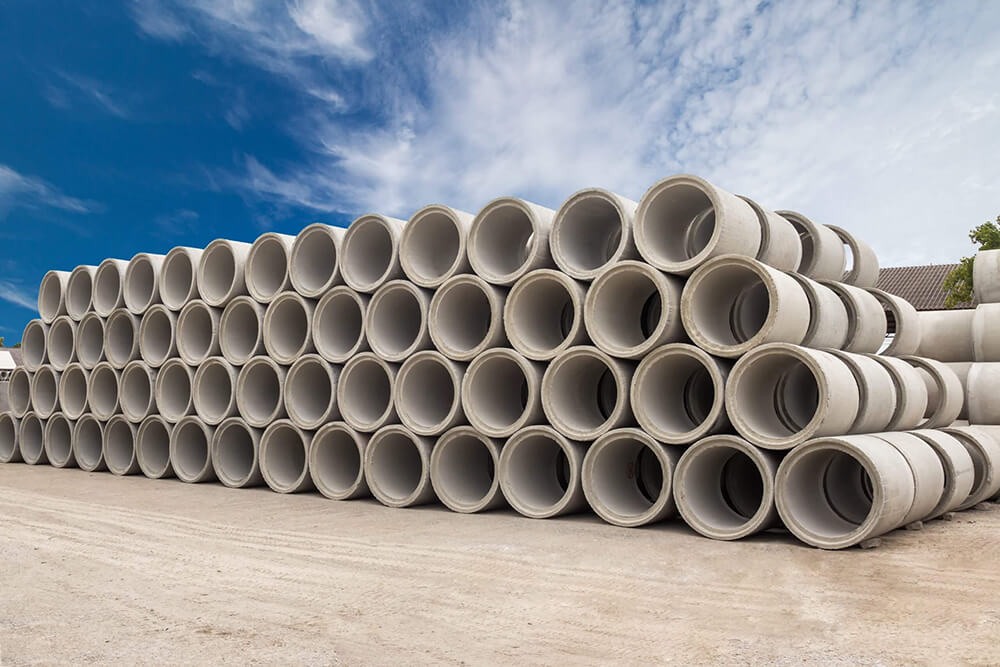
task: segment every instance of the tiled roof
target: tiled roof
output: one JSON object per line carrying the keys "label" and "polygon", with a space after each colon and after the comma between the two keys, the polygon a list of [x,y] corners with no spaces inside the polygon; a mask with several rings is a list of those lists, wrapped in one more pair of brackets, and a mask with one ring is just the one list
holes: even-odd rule
{"label": "tiled roof", "polygon": [[20,365],[22,364],[22,354],[20,348],[6,348],[0,347],[0,349],[9,353],[14,360],[15,364]]}
{"label": "tiled roof", "polygon": [[[889,267],[880,269],[877,287],[885,291],[908,300],[919,311],[948,309],[945,305],[945,294],[941,287],[945,277],[959,264],[938,264],[921,266]],[[955,309],[971,308],[973,304],[962,304]]]}

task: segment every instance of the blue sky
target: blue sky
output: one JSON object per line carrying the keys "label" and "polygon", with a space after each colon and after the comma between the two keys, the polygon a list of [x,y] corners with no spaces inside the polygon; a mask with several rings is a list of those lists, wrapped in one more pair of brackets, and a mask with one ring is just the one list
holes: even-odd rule
{"label": "blue sky", "polygon": [[265,229],[294,233],[313,220],[342,224],[369,210],[405,218],[425,203],[442,202],[473,212],[495,196],[513,194],[555,208],[576,189],[599,184],[636,200],[657,178],[677,172],[692,172],[774,209],[791,208],[855,232],[876,248],[883,265],[954,261],[971,250],[964,231],[1000,213],[1000,2],[708,2],[379,2],[364,0],[11,0],[0,5],[0,335],[13,342],[33,315],[38,283],[44,272],[183,245],[202,246],[218,236],[250,242]]}

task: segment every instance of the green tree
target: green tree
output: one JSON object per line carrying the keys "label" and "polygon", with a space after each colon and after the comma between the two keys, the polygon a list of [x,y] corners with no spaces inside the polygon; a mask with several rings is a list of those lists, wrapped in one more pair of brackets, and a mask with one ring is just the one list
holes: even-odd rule
{"label": "green tree", "polygon": [[[962,257],[958,267],[946,276],[942,284],[942,288],[946,295],[945,305],[950,308],[971,302],[973,297],[973,269],[974,255],[970,257]],[[988,221],[972,229],[969,234],[970,240],[978,246],[978,251],[991,250],[1000,248],[1000,214],[994,222]]]}

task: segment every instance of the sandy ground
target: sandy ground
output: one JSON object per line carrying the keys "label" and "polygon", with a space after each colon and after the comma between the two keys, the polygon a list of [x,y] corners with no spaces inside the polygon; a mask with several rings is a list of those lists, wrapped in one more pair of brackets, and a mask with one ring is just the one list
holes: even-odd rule
{"label": "sandy ground", "polygon": [[615,529],[592,516],[533,522],[508,511],[467,517],[438,507],[394,511],[370,501],[333,503],[317,495],[280,496],[264,489],[244,490],[17,465],[0,465],[0,663],[297,663],[328,664],[673,662],[1000,663],[1000,508],[965,513],[952,522],[935,522],[920,532],[896,532],[878,549],[826,553],[801,546],[785,535],[767,535],[739,543],[715,542],[698,537],[678,523],[640,530]]}

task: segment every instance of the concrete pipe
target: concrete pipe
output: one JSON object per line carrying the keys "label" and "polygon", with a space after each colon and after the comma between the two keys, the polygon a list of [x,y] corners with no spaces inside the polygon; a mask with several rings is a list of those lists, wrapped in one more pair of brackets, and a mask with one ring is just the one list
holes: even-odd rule
{"label": "concrete pipe", "polygon": [[620,358],[640,359],[656,347],[667,343],[687,340],[680,314],[681,294],[685,284],[681,279],[666,274],[642,262],[625,261],[618,263],[598,276],[587,291],[584,308],[584,318],[587,332],[596,346],[607,353]]}
{"label": "concrete pipe", "polygon": [[681,315],[685,330],[698,346],[717,356],[735,358],[765,343],[781,342],[797,344],[802,342],[808,330],[810,307],[808,297],[799,283],[788,275],[748,257],[726,255],[709,260],[696,271],[687,282],[681,298]]}
{"label": "concrete pipe", "polygon": [[120,378],[120,401],[122,413],[129,421],[137,424],[141,422],[148,416],[157,412],[154,389],[157,375],[157,370],[150,367],[143,362],[138,360],[128,364],[122,372]]}
{"label": "concrete pipe", "polygon": [[317,490],[326,497],[336,500],[345,500],[369,496],[370,492],[364,474],[364,458],[370,435],[359,433],[342,422],[331,422],[326,424],[315,433],[310,449],[308,465],[312,481]]}
{"label": "concrete pipe", "polygon": [[20,426],[19,421],[11,412],[2,412],[0,415],[0,463],[14,463],[22,461],[18,439],[18,434]]}
{"label": "concrete pipe", "polygon": [[136,451],[136,425],[130,422],[122,414],[116,414],[105,424],[103,447],[104,459],[108,469],[112,474],[121,476],[137,474],[141,472]]}
{"label": "concrete pipe", "polygon": [[503,319],[506,335],[511,345],[527,358],[538,361],[548,361],[571,347],[589,342],[584,324],[584,304],[586,293],[584,286],[563,273],[554,270],[542,269],[526,274],[510,290],[504,308]]}
{"label": "concrete pipe", "polygon": [[759,253],[761,242],[761,226],[755,211],[746,201],[695,176],[679,175],[663,179],[651,187],[640,200],[635,219],[635,242],[642,257],[659,270],[687,276],[712,257],[728,254],[734,254],[753,258]]}
{"label": "concrete pipe", "polygon": [[372,434],[365,452],[364,463],[365,478],[372,494],[380,503],[389,507],[408,507],[435,502],[436,498],[430,477],[430,462],[433,440],[415,434],[400,425],[389,425]]}
{"label": "concrete pipe", "polygon": [[714,435],[701,440],[685,450],[674,470],[673,483],[674,496],[680,516],[693,530],[706,537],[719,540],[736,540],[758,533],[779,523],[775,501],[774,479],[781,459],[777,453],[761,449],[736,436],[728,435]]}
{"label": "concrete pipe", "polygon": [[787,454],[778,469],[775,481],[777,510],[786,527],[800,540],[812,546],[825,549],[841,549],[856,545],[886,533],[902,525],[913,504],[915,496],[914,475],[905,457],[894,447],[871,435],[819,438],[796,448]]}
{"label": "concrete pipe", "polygon": [[526,426],[544,422],[545,418],[540,399],[541,382],[544,370],[542,364],[528,360],[515,351],[505,348],[488,349],[469,364],[462,382],[462,403],[470,424],[486,436],[505,439]]}
{"label": "concrete pipe", "polygon": [[764,208],[748,197],[737,195],[743,200],[754,210],[761,227],[761,244],[755,259],[782,271],[795,271],[801,262],[802,252],[802,245],[795,227],[786,219],[774,212]]}
{"label": "concrete pipe", "polygon": [[59,386],[61,373],[55,370],[49,365],[43,365],[34,375],[31,380],[31,399],[32,409],[39,419],[47,419],[59,409]]}
{"label": "concrete pipe", "polygon": [[[968,365],[963,383],[968,422],[973,425],[982,424],[1000,424],[1000,403],[997,399],[1000,394],[1000,363],[973,363]],[[950,370],[958,376],[954,367],[958,364],[948,364]]]}
{"label": "concrete pipe", "polygon": [[265,353],[262,331],[265,308],[249,296],[241,296],[235,298],[227,304],[220,319],[219,334],[219,343],[221,352],[224,358],[235,366],[241,366],[254,357]]}
{"label": "concrete pipe", "polygon": [[894,332],[891,341],[881,354],[892,356],[899,356],[915,354],[920,347],[921,337],[921,321],[918,313],[912,304],[905,299],[881,290],[874,288],[866,290],[878,300],[886,313],[887,323],[891,323]]}
{"label": "concrete pipe", "polygon": [[197,269],[197,286],[200,297],[208,306],[223,307],[235,297],[247,293],[245,282],[245,262],[251,248],[251,244],[222,239],[218,239],[211,242],[202,252]]}
{"label": "concrete pipe", "polygon": [[197,299],[199,295],[197,280],[197,272],[203,251],[201,249],[179,246],[168,252],[163,261],[160,269],[159,284],[160,297],[163,305],[171,311],[178,312],[190,301]]}
{"label": "concrete pipe", "polygon": [[543,409],[551,425],[566,437],[582,441],[593,440],[613,429],[631,425],[634,420],[629,398],[629,390],[635,367],[634,363],[613,358],[595,347],[580,346],[569,349],[550,363],[543,376],[541,393]]}
{"label": "concrete pipe", "polygon": [[544,519],[582,511],[588,507],[582,486],[582,467],[587,445],[568,439],[549,426],[538,425],[528,427],[511,437],[504,446],[500,456],[499,469],[500,486],[507,501],[517,512],[529,518]]}
{"label": "concrete pipe", "polygon": [[244,278],[247,292],[253,299],[262,304],[267,304],[280,293],[291,289],[289,274],[289,258],[295,240],[294,236],[267,231],[255,240],[247,256],[244,269]]}
{"label": "concrete pipe", "polygon": [[398,219],[376,214],[365,214],[354,220],[345,232],[342,240],[340,269],[344,284],[361,293],[371,293],[387,281],[403,277],[399,256],[399,241],[406,223]]}
{"label": "concrete pipe", "polygon": [[64,315],[56,318],[49,327],[46,343],[48,363],[57,371],[63,371],[68,365],[76,360],[75,346],[77,325],[70,317]]}
{"label": "concrete pipe", "polygon": [[827,352],[781,343],[776,343],[760,347],[748,353],[734,365],[726,387],[726,405],[731,421],[737,432],[753,444],[769,449],[790,449],[813,438],[846,433],[854,423],[859,410],[860,392],[853,374],[845,362]]}
{"label": "concrete pipe", "polygon": [[977,303],[995,303],[1000,302],[1000,250],[984,250],[976,253],[973,264],[973,278],[974,298]]}
{"label": "concrete pipe", "polygon": [[[970,401],[972,400],[969,390],[969,377],[971,370],[975,362],[947,362],[946,364],[956,375],[962,384],[965,398],[962,409],[959,415],[959,419],[968,421],[970,419],[969,414]],[[984,422],[981,420],[976,420],[982,423],[996,423],[991,420]]]}
{"label": "concrete pipe", "polygon": [[140,358],[150,367],[159,368],[169,359],[177,356],[176,335],[176,329],[177,315],[162,304],[156,304],[147,309],[139,325],[138,342]]}
{"label": "concrete pipe", "polygon": [[222,422],[215,431],[212,442],[212,461],[215,473],[219,481],[224,485],[231,488],[246,488],[264,484],[259,464],[259,450],[261,435],[261,429],[251,427],[239,417],[231,417]]}
{"label": "concrete pipe", "polygon": [[490,284],[476,275],[457,275],[448,280],[435,291],[429,307],[429,334],[434,346],[446,356],[457,361],[470,361],[479,354],[491,348],[505,347],[507,343],[503,322],[503,312],[508,290]]}
{"label": "concrete pipe", "polygon": [[7,389],[8,397],[8,405],[14,417],[18,419],[22,418],[31,408],[31,391],[32,375],[23,367],[18,367],[14,368],[10,376]]}
{"label": "concrete pipe", "polygon": [[917,436],[903,432],[881,433],[874,435],[896,448],[905,458],[911,469],[914,482],[914,499],[902,522],[905,525],[932,518],[933,511],[937,508],[945,494],[945,477],[943,464],[931,445]]}
{"label": "concrete pipe", "polygon": [[289,275],[290,283],[294,290],[304,297],[318,298],[333,286],[342,283],[340,267],[340,251],[345,229],[318,223],[314,223],[301,230],[296,237],[289,255]]}
{"label": "concrete pipe", "polygon": [[221,312],[218,308],[211,307],[201,300],[194,300],[185,305],[177,318],[176,327],[176,345],[179,356],[189,365],[197,366],[204,362],[207,358],[221,354],[219,335]]}
{"label": "concrete pipe", "polygon": [[123,297],[125,305],[128,311],[135,315],[142,315],[150,306],[161,302],[160,291],[160,277],[164,256],[145,253],[138,253],[130,261],[126,269],[123,284]]}
{"label": "concrete pipe", "polygon": [[925,429],[911,432],[915,436],[919,437],[932,447],[939,459],[944,471],[944,491],[938,504],[930,513],[927,519],[937,518],[948,512],[954,511],[966,501],[970,495],[975,481],[975,471],[972,457],[960,441],[953,436],[938,430]]}
{"label": "concrete pipe", "polygon": [[402,362],[418,351],[432,348],[428,327],[428,318],[430,306],[430,293],[403,279],[385,283],[371,298],[365,317],[365,329],[369,345],[372,351],[385,360],[391,362]]}
{"label": "concrete pipe", "polygon": [[472,214],[441,205],[430,205],[422,208],[414,214],[406,225],[399,242],[400,264],[405,276],[416,285],[425,288],[435,288],[454,275],[471,271],[467,253],[467,237],[474,218]]}
{"label": "concrete pipe", "polygon": [[25,369],[33,373],[48,361],[47,344],[47,338],[49,327],[39,319],[33,319],[28,322],[22,334],[22,363]]}
{"label": "concrete pipe", "polygon": [[284,385],[284,403],[289,419],[298,427],[307,430],[315,430],[327,422],[341,419],[336,399],[338,378],[340,371],[339,366],[331,365],[318,355],[310,354],[298,359],[287,372]]}
{"label": "concrete pipe", "polygon": [[949,426],[959,417],[965,398],[965,393],[960,379],[946,364],[930,359],[909,355],[901,358],[918,370],[927,389],[928,397],[928,404],[924,415],[925,419],[917,428],[933,429]]}
{"label": "concrete pipe", "polygon": [[313,316],[311,336],[316,352],[330,363],[344,364],[356,355],[369,349],[365,328],[365,315],[368,309],[369,297],[358,293],[346,286],[338,286],[324,294],[316,305]]}
{"label": "concrete pipe", "polygon": [[78,324],[76,334],[76,355],[78,360],[85,369],[91,370],[99,363],[105,360],[104,348],[105,332],[105,320],[94,312],[86,314]]}
{"label": "concrete pipe", "polygon": [[107,362],[117,369],[121,370],[130,362],[139,358],[139,318],[125,309],[118,309],[109,316],[105,324],[105,338],[104,351]]}
{"label": "concrete pipe", "polygon": [[85,412],[76,423],[73,432],[73,447],[74,457],[79,468],[88,472],[96,472],[106,470],[103,453],[104,425],[93,415]]}
{"label": "concrete pipe", "polygon": [[680,456],[680,449],[661,445],[640,429],[626,428],[611,431],[598,438],[586,451],[582,466],[582,488],[590,506],[605,522],[624,527],[637,527],[665,520],[676,514],[673,492],[674,471]]}
{"label": "concrete pipe", "polygon": [[914,367],[898,358],[879,355],[866,355],[883,365],[890,375],[896,390],[896,407],[888,424],[884,430],[889,431],[911,430],[916,428],[924,419],[928,403],[928,394],[926,386],[919,372]]}
{"label": "concrete pipe", "polygon": [[58,468],[68,468],[77,467],[73,452],[72,439],[75,423],[67,418],[62,412],[53,413],[45,423],[44,430],[44,447],[47,459],[52,466]]}
{"label": "concrete pipe", "polygon": [[95,312],[102,317],[107,318],[116,310],[124,307],[123,283],[128,261],[117,259],[105,259],[98,267],[94,277],[93,284],[92,306]]}
{"label": "concrete pipe", "polygon": [[267,354],[283,365],[289,365],[302,356],[314,351],[311,331],[315,301],[305,298],[294,292],[285,292],[276,297],[268,306],[263,319],[263,341]]}
{"label": "concrete pipe", "polygon": [[834,291],[843,302],[846,309],[848,320],[847,338],[843,347],[845,351],[859,353],[876,353],[884,344],[887,333],[887,317],[881,303],[872,294],[858,287],[835,281],[821,281],[825,286]]}
{"label": "concrete pipe", "polygon": [[73,420],[79,419],[82,414],[87,410],[89,373],[80,363],[74,363],[69,365],[61,375],[58,390],[59,402],[62,411],[66,418]]}
{"label": "concrete pipe", "polygon": [[259,466],[264,480],[270,489],[278,493],[293,493],[312,490],[315,488],[309,473],[308,456],[313,435],[300,429],[288,420],[280,420],[272,423],[264,432],[259,443]]}
{"label": "concrete pipe", "polygon": [[159,370],[154,388],[157,407],[162,417],[170,423],[175,423],[193,412],[193,391],[194,371],[180,359],[175,358],[167,361]]}
{"label": "concrete pipe", "polygon": [[835,233],[849,252],[851,257],[848,268],[844,272],[840,280],[844,283],[861,288],[874,288],[878,282],[879,272],[879,264],[878,257],[870,246],[853,235],[843,228],[831,225],[825,226]]}
{"label": "concrete pipe", "polygon": [[170,437],[170,461],[177,478],[186,483],[197,483],[215,481],[216,478],[212,461],[211,448],[216,427],[207,425],[197,416],[186,416],[176,423]]}
{"label": "concrete pipe", "polygon": [[571,195],[559,208],[553,220],[549,241],[551,255],[556,265],[565,273],[579,280],[593,280],[605,269],[623,260],[635,259],[639,257],[633,236],[633,224],[637,203],[609,191],[598,188],[588,188]]}
{"label": "concrete pipe", "polygon": [[920,344],[916,352],[918,356],[937,359],[946,362],[963,362],[975,360],[973,326],[976,310],[918,311],[921,334]]}
{"label": "concrete pipe", "polygon": [[974,476],[973,486],[968,498],[955,509],[959,511],[972,508],[980,503],[995,498],[1000,490],[1000,445],[995,437],[999,434],[993,427],[952,427],[940,430],[945,433],[954,437],[963,445],[973,460]]}
{"label": "concrete pipe", "polygon": [[887,430],[897,408],[898,402],[896,384],[887,368],[871,357],[837,350],[827,350],[846,364],[853,374],[859,390],[859,405],[856,419],[847,432],[853,434],[879,433]]}
{"label": "concrete pipe", "polygon": [[996,333],[1000,328],[1000,303],[979,304],[974,311],[972,327],[973,347],[974,360],[978,362],[1000,362],[1000,342]]}
{"label": "concrete pipe", "polygon": [[258,356],[247,362],[240,370],[236,385],[236,403],[239,414],[250,427],[264,428],[272,422],[285,417],[284,392],[286,369],[268,356]]}
{"label": "concrete pipe", "polygon": [[142,473],[148,478],[157,479],[175,477],[170,460],[170,440],[174,426],[159,415],[150,415],[138,426],[136,437],[136,456]]}
{"label": "concrete pipe", "polygon": [[47,463],[47,456],[44,450],[44,421],[33,412],[28,412],[20,421],[17,439],[22,461],[30,465],[38,465]]}
{"label": "concrete pipe", "polygon": [[468,257],[473,271],[488,282],[503,286],[510,286],[525,274],[535,269],[555,267],[549,248],[549,235],[555,211],[514,197],[501,197],[490,202],[480,210],[473,222],[468,235]]}
{"label": "concrete pipe", "polygon": [[460,513],[473,513],[495,509],[507,506],[500,488],[498,471],[502,442],[486,436],[470,426],[458,426],[446,432],[439,438],[432,451],[430,465],[430,477],[435,493],[442,503],[452,511]]}
{"label": "concrete pipe", "polygon": [[67,313],[65,299],[71,272],[50,270],[46,273],[41,282],[39,289],[37,302],[39,315],[44,324],[50,324],[58,317]]}
{"label": "concrete pipe", "polygon": [[347,424],[356,430],[367,433],[376,431],[388,424],[396,422],[398,417],[393,402],[393,391],[398,365],[386,362],[374,354],[367,352],[353,357],[341,370],[337,385],[337,403],[343,419]]}
{"label": "concrete pipe", "polygon": [[711,434],[728,430],[730,424],[724,405],[725,383],[731,368],[731,363],[714,357],[693,345],[674,343],[655,349],[637,366],[630,388],[630,400],[638,424],[655,439],[668,444],[684,444],[693,442]]}
{"label": "concrete pipe", "polygon": [[415,433],[422,436],[437,435],[466,421],[462,403],[461,387],[466,365],[452,361],[435,351],[422,351],[412,356],[401,365],[395,379],[393,390],[393,399],[397,413],[402,424]]}
{"label": "concrete pipe", "polygon": [[96,266],[82,265],[75,268],[71,273],[67,283],[67,288],[64,297],[67,315],[78,323],[87,312],[91,310],[93,294],[93,281],[97,270]]}
{"label": "concrete pipe", "polygon": [[195,412],[207,425],[216,426],[228,417],[236,415],[236,395],[237,369],[220,357],[213,357],[208,359],[196,369],[192,386],[192,398]]}
{"label": "concrete pipe", "polygon": [[796,272],[818,280],[840,280],[844,274],[846,262],[845,246],[836,233],[828,226],[815,223],[803,215],[793,211],[782,210],[775,212],[790,221],[799,235],[802,247],[802,258]]}

